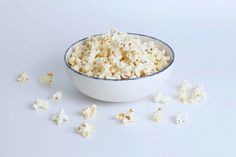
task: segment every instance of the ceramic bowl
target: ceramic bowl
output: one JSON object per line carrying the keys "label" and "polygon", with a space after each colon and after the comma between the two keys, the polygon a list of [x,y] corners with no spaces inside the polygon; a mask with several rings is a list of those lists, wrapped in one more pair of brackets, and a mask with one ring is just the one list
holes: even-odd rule
{"label": "ceramic bowl", "polygon": [[[83,74],[72,69],[67,62],[70,55],[75,47],[82,42],[88,38],[82,39],[71,45],[67,50],[65,54],[64,59],[66,67],[66,70],[72,82],[77,89],[84,94],[90,97],[104,101],[113,102],[128,102],[143,98],[148,96],[159,90],[160,88],[170,75],[173,68],[174,57],[174,53],[171,47],[164,42],[160,40],[150,36],[140,34],[132,33],[128,33],[133,36],[137,36],[143,41],[154,41],[157,45],[159,47],[166,50],[166,51],[171,58],[169,65],[160,71],[157,72],[144,77],[123,80],[117,79],[103,79],[90,76]],[[94,35],[97,36],[99,35]]]}

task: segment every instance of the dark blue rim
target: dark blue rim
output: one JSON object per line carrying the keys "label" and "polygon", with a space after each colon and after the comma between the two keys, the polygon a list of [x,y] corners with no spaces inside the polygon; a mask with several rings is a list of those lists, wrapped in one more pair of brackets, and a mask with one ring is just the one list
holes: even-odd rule
{"label": "dark blue rim", "polygon": [[[153,73],[144,77],[133,78],[127,79],[108,79],[100,78],[92,76],[89,76],[85,74],[81,73],[77,71],[76,71],[70,67],[67,61],[67,54],[72,47],[78,43],[87,39],[88,37],[82,39],[72,44],[66,51],[64,56],[64,60],[68,68],[74,72],[80,75],[90,78],[99,80],[116,81],[125,81],[141,79],[156,75],[157,74],[162,72],[172,65],[175,59],[175,55],[173,50],[169,45],[162,41],[156,38],[150,36],[137,33],[128,33],[128,34],[140,36],[147,37],[158,41],[166,45],[171,51],[172,55],[172,59],[170,63],[166,67],[159,71],[155,73]],[[95,34],[97,35],[93,35],[92,37],[95,37],[101,35],[103,34]]]}

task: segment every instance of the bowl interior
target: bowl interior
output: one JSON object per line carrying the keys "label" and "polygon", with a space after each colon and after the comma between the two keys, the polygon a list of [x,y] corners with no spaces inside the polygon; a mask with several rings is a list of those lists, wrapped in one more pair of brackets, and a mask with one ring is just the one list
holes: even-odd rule
{"label": "bowl interior", "polygon": [[[133,80],[147,77],[152,76],[164,71],[165,70],[169,67],[171,66],[174,61],[175,58],[174,53],[172,49],[169,45],[162,41],[156,38],[149,36],[141,34],[133,33],[127,33],[130,35],[139,37],[142,42],[152,41],[161,49],[165,49],[167,54],[171,57],[171,61],[170,62],[166,67],[159,71],[155,73],[153,73],[144,77],[136,78],[126,79],[122,80],[118,79],[109,79],[99,78],[91,76],[89,76],[83,73],[78,72],[71,68],[67,61],[73,51],[73,49],[77,47],[79,45],[85,40],[89,37],[87,37],[82,39],[76,42],[69,47],[66,51],[64,58],[65,64],[66,62],[67,67],[76,73],[83,76],[95,79],[105,80],[118,81],[122,81]],[[94,37],[101,35],[102,34],[98,34],[93,36]]]}

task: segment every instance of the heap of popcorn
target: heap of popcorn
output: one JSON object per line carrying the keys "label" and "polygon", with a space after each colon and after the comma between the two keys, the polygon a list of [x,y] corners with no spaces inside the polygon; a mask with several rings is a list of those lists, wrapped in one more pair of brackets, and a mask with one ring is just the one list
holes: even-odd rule
{"label": "heap of popcorn", "polygon": [[156,44],[153,41],[143,42],[138,36],[116,31],[115,28],[108,33],[97,36],[87,38],[83,43],[81,43],[74,48],[71,55],[68,60],[69,65],[76,71],[91,76],[99,78],[108,79],[127,79],[143,77],[159,71],[166,67],[169,63],[171,61],[171,57],[167,54],[166,50],[158,48]]}

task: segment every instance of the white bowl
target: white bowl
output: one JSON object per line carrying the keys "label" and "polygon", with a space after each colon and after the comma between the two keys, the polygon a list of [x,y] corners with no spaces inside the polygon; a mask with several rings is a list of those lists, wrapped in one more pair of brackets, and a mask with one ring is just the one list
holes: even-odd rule
{"label": "white bowl", "polygon": [[[148,36],[140,34],[130,33],[128,34],[132,35],[137,36],[143,41],[153,41],[161,48],[165,49],[170,56],[171,56],[171,60],[169,65],[160,71],[152,74],[145,77],[124,80],[112,79],[103,79],[90,76],[83,74],[72,69],[67,62],[70,55],[75,47],[86,39],[86,38],[80,40],[69,47],[66,52],[64,58],[66,66],[66,70],[71,80],[77,89],[81,92],[88,96],[101,100],[111,102],[127,102],[135,100],[146,97],[152,94],[160,89],[160,88],[170,75],[172,68],[172,64],[174,60],[174,53],[170,46],[158,39]],[[97,36],[99,35],[94,35]]]}

